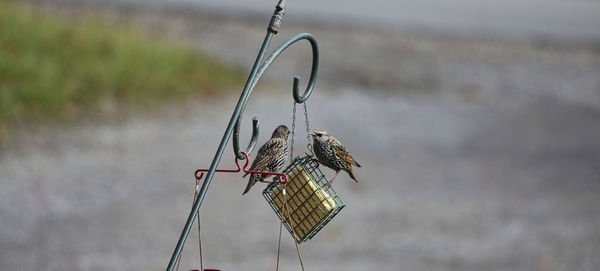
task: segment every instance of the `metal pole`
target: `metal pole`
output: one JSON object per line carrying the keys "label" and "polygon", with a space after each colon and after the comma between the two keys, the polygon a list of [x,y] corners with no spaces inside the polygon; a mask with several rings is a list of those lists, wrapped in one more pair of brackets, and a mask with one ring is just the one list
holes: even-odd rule
{"label": "metal pole", "polygon": [[[235,122],[237,121],[243,106],[246,103],[249,96],[249,89],[246,86],[245,88],[234,111],[223,137],[212,162],[204,182],[199,192],[198,198],[196,199],[177,245],[167,268],[167,271],[172,271],[178,257],[182,250],[184,241],[188,236],[195,218],[211,182],[213,176],[223,154],[225,147],[231,136]],[[273,34],[269,32],[266,36],[254,66],[250,75],[249,79],[253,78],[256,72],[258,65],[262,59]],[[245,86],[249,85],[250,79]]]}

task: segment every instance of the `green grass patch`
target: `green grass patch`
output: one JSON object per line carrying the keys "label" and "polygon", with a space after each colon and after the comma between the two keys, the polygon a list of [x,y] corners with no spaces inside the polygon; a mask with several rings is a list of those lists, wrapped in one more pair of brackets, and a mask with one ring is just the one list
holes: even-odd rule
{"label": "green grass patch", "polygon": [[77,119],[83,116],[100,115],[125,108],[150,107],[178,100],[216,92],[226,88],[234,88],[243,82],[243,74],[239,70],[231,68],[205,56],[194,49],[141,33],[126,23],[111,23],[97,15],[74,21],[66,20],[44,13],[29,5],[12,2],[0,1],[0,130],[9,128],[20,122],[62,122]]}

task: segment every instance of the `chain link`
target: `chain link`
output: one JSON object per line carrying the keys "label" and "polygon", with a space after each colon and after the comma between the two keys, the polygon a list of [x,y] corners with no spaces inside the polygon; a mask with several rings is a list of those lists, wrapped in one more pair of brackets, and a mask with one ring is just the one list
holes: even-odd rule
{"label": "chain link", "polygon": [[[307,103],[306,101],[303,103],[305,120],[306,133],[307,143],[308,141],[307,148],[309,153],[313,155],[313,150],[311,142],[312,142],[312,139],[309,133],[311,132],[308,117]],[[294,138],[295,134],[296,118],[296,111],[297,111],[296,107],[297,103],[293,100],[293,105],[292,126],[291,130],[290,151],[290,162],[292,158],[293,160],[294,154]]]}
{"label": "chain link", "polygon": [[294,140],[295,130],[296,112],[296,103],[297,102],[293,101],[293,107],[292,126],[291,133],[290,152],[290,162],[293,158],[294,150]]}
{"label": "chain link", "polygon": [[312,143],[311,145],[312,139],[309,133],[311,132],[310,130],[308,116],[307,101],[304,101],[303,105],[304,109],[305,120],[306,132],[307,142],[308,142],[307,146],[309,153],[314,155],[313,152]]}

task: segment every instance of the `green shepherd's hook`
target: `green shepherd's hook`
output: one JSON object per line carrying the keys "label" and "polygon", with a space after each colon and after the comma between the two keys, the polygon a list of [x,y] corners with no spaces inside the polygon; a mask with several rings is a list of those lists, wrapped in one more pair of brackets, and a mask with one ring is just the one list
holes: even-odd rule
{"label": "green shepherd's hook", "polygon": [[[293,37],[284,43],[271,54],[258,69],[254,68],[253,69],[247,82],[239,102],[238,103],[238,107],[241,103],[241,110],[234,127],[234,133],[233,142],[234,154],[240,159],[244,159],[239,146],[239,132],[241,123],[241,119],[246,106],[247,100],[259,80],[267,69],[273,62],[287,47],[300,40],[305,39],[309,41],[311,45],[313,54],[312,70],[307,88],[302,96],[300,93],[299,84],[299,77],[294,77],[293,84],[293,94],[294,100],[298,103],[303,103],[310,95],[316,81],[316,75],[318,71],[318,62],[319,56],[317,43],[314,37],[308,33],[302,33]],[[256,143],[258,136],[258,120],[255,116],[253,119],[253,132],[251,141],[245,151],[251,153]],[[268,45],[270,38],[273,34],[269,32],[257,59],[255,63],[260,63]]]}
{"label": "green shepherd's hook", "polygon": [[[294,77],[293,84],[293,97],[296,103],[302,103],[308,99],[311,94],[315,84],[317,76],[319,60],[319,55],[317,42],[311,34],[307,33],[298,34],[282,44],[263,62],[264,56],[274,34],[278,33],[285,11],[285,0],[280,0],[271,19],[267,33],[243,90],[217,151],[194,204],[167,268],[167,271],[172,271],[174,268],[193,224],[211,181],[217,167],[223,154],[225,147],[233,132],[233,143],[234,153],[237,158],[241,160],[245,159],[245,157],[240,149],[239,140],[239,132],[241,123],[241,119],[248,99],[254,88],[266,70],[281,53],[288,47],[294,43],[304,39],[310,42],[312,50],[312,67],[309,81],[306,89],[301,96],[299,86],[299,77]],[[254,116],[253,121],[253,128],[251,140],[245,152],[250,154],[257,142],[259,131],[258,119]]]}

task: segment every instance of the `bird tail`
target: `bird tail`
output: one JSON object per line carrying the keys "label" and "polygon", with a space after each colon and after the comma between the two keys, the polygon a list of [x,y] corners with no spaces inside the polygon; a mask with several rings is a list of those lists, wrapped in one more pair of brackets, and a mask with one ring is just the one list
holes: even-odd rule
{"label": "bird tail", "polygon": [[354,158],[350,156],[350,160],[349,158],[348,161],[349,163],[358,167],[362,167],[361,166]]}
{"label": "bird tail", "polygon": [[354,175],[351,166],[349,169],[345,169],[345,170],[353,180],[357,183],[358,183],[358,181]]}
{"label": "bird tail", "polygon": [[245,195],[258,180],[260,177],[260,175],[256,174],[251,174],[247,185],[242,195]]}

